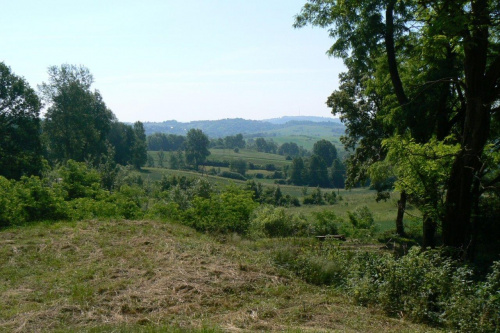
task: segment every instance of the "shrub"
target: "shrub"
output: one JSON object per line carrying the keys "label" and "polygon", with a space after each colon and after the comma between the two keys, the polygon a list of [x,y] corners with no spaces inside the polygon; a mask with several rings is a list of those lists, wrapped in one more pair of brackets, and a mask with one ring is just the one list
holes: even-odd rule
{"label": "shrub", "polygon": [[325,204],[321,191],[319,187],[317,187],[309,196],[305,196],[303,200],[304,205],[305,204],[316,205],[323,205]]}
{"label": "shrub", "polygon": [[251,220],[251,228],[250,226],[251,234],[255,237],[277,237],[300,236],[310,235],[310,226],[304,218],[299,216],[286,214],[284,208],[276,208],[272,206],[260,206],[254,213]]}
{"label": "shrub", "polygon": [[196,230],[214,233],[233,233],[245,234],[248,230],[250,223],[250,214],[257,205],[252,199],[253,193],[232,187],[227,189],[220,194],[213,194],[210,198],[196,197],[193,200],[190,208],[183,213],[182,218],[183,223],[196,229]]}
{"label": "shrub", "polygon": [[179,221],[182,217],[181,213],[179,209],[179,205],[174,202],[159,201],[155,203],[149,211],[147,216],[150,218],[157,219],[164,221]]}
{"label": "shrub", "polygon": [[491,271],[483,282],[476,279],[471,268],[461,262],[452,259],[439,250],[423,251],[416,247],[410,249],[407,255],[397,258],[387,253],[359,251],[355,252],[340,249],[332,243],[324,243],[320,246],[311,242],[298,247],[291,243],[282,247],[274,253],[274,260],[277,265],[290,270],[309,283],[332,285],[345,290],[361,305],[378,304],[389,314],[403,316],[417,322],[421,322],[463,332],[496,332],[500,324],[500,262],[493,263]]}
{"label": "shrub", "polygon": [[274,253],[274,260],[277,265],[290,270],[309,283],[317,285],[333,285],[339,287],[345,286],[349,268],[350,254],[335,247],[325,247],[326,251],[322,251],[322,256],[313,255],[318,253],[317,242],[316,240],[312,240],[314,243],[305,244],[299,249],[289,246],[282,247]]}
{"label": "shrub", "polygon": [[315,236],[316,235],[329,235],[338,234],[338,224],[342,223],[342,219],[336,216],[336,214],[332,211],[324,210],[322,211],[313,213],[315,219],[315,223],[313,226]]}
{"label": "shrub", "polygon": [[347,223],[345,222],[339,224],[339,232],[348,236],[361,239],[365,239],[373,237],[377,229],[376,224],[375,226],[373,215],[370,211],[366,206],[355,208],[354,212],[347,212],[349,219]]}
{"label": "shrub", "polygon": [[374,219],[372,214],[368,208],[369,207],[363,206],[362,207],[358,207],[354,212],[348,212],[348,214],[349,220],[354,227],[358,229],[367,229],[371,228],[374,224]]}
{"label": "shrub", "polygon": [[67,207],[60,186],[49,187],[43,180],[36,176],[27,177],[23,176],[19,181],[12,180],[10,181],[0,176],[0,226],[18,225],[23,223],[36,221],[67,218]]}
{"label": "shrub", "polygon": [[332,191],[333,192],[328,193],[327,191],[324,195],[324,198],[327,203],[331,205],[335,204],[337,201],[337,197],[336,193]]}
{"label": "shrub", "polygon": [[104,192],[101,188],[101,177],[97,170],[89,168],[85,163],[79,163],[72,160],[68,160],[65,166],[61,167],[58,171],[62,179],[61,185],[63,190],[66,192],[65,199],[69,200],[77,198],[90,197],[95,198]]}
{"label": "shrub", "polygon": [[265,166],[265,170],[269,171],[273,171],[277,170],[277,167],[273,164],[266,164]]}

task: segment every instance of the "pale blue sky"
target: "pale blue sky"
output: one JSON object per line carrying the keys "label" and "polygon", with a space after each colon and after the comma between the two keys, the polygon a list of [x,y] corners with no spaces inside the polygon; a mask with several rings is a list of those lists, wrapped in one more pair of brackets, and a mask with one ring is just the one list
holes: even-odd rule
{"label": "pale blue sky", "polygon": [[47,67],[66,63],[86,66],[94,76],[95,82],[93,88],[100,90],[105,102],[121,121],[210,120],[229,118],[261,119],[291,115],[331,116],[324,102],[338,84],[338,73],[344,70],[340,60],[327,57],[325,52],[333,42],[325,30],[308,28],[296,30],[292,27],[294,15],[298,13],[306,0],[145,0],[141,1],[109,0],[72,1],[68,0],[13,0],[2,1],[0,27],[0,61],[4,61],[17,75],[24,76],[33,87],[47,80]]}

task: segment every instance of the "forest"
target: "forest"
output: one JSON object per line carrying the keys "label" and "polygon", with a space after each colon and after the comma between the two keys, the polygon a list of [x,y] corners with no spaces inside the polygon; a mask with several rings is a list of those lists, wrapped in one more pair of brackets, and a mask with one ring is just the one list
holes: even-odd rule
{"label": "forest", "polygon": [[[496,332],[500,329],[500,70],[500,4],[496,1],[370,1],[356,2],[309,0],[295,18],[294,28],[309,26],[324,28],[335,41],[327,53],[343,60],[347,70],[341,74],[339,86],[327,99],[327,105],[345,126],[345,131],[280,135],[277,128],[273,135],[228,132],[212,137],[195,127],[177,133],[147,132],[143,123],[128,124],[119,121],[93,86],[94,78],[87,67],[65,64],[48,68],[48,79],[35,90],[6,64],[0,62],[0,276],[0,329],[56,330],[135,331],[229,331],[234,329],[275,331],[296,328],[300,331],[351,330]],[[190,281],[171,289],[172,295],[151,292],[153,285],[168,275],[159,264],[170,253],[177,253],[169,265],[186,264],[168,281]],[[329,307],[349,307],[346,320],[334,319]],[[147,284],[151,288],[135,295],[132,291]],[[43,321],[47,309],[54,309],[49,321]],[[173,247],[166,249],[157,232]],[[371,309],[386,317],[372,318]],[[93,252],[100,257],[86,265]],[[365,319],[350,317],[360,310]],[[23,322],[22,315],[29,312],[32,319]],[[25,290],[35,291],[37,297],[23,294]],[[177,312],[180,303],[190,305]],[[208,268],[210,277],[200,273]],[[362,326],[374,321],[375,327]]]}

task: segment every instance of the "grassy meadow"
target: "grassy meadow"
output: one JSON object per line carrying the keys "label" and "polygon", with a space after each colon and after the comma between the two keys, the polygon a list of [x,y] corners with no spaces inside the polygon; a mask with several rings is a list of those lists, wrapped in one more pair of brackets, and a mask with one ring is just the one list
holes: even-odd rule
{"label": "grassy meadow", "polygon": [[385,316],[378,308],[358,306],[333,288],[308,284],[286,271],[275,266],[270,258],[270,253],[291,242],[287,240],[260,241],[253,242],[234,236],[215,238],[198,233],[189,228],[168,222],[115,220],[89,220],[76,222],[41,223],[28,226],[3,230],[0,234],[0,330],[4,332],[237,332],[260,331],[304,332],[429,332],[438,330]]}
{"label": "grassy meadow", "polygon": [[[396,192],[391,193],[391,197],[386,201],[376,202],[376,191],[365,188],[358,188],[349,190],[341,189],[322,189],[323,193],[332,192],[343,198],[334,205],[302,205],[299,207],[292,207],[286,208],[288,213],[297,214],[301,214],[311,219],[313,213],[326,210],[333,211],[337,216],[347,219],[347,212],[351,212],[359,207],[366,206],[372,213],[374,217],[378,232],[382,232],[395,229],[395,221],[397,210],[397,201],[399,194]],[[171,175],[191,177],[200,177],[199,173],[193,171],[175,170],[159,168],[144,168],[141,174],[143,178],[153,181],[160,180],[164,175],[168,176]],[[279,185],[283,194],[287,194],[298,198],[302,203],[304,196],[304,190],[308,195],[316,188],[288,185]],[[420,212],[409,204],[407,208],[407,213],[405,219],[405,223],[409,228],[420,229],[420,223],[418,220],[421,216]],[[222,187],[232,184],[243,186],[245,181],[237,180],[211,175],[204,174],[203,177],[217,186]],[[265,186],[272,187],[279,186],[274,183],[274,179],[255,179]],[[261,173],[268,176],[274,172],[263,170],[248,170],[247,174],[251,175],[257,173]],[[259,160],[259,155],[266,155],[276,156],[279,162],[282,156],[255,152],[250,156],[254,156],[254,160]],[[239,154],[227,151],[225,156],[234,156]],[[221,167],[221,171],[230,169]]]}

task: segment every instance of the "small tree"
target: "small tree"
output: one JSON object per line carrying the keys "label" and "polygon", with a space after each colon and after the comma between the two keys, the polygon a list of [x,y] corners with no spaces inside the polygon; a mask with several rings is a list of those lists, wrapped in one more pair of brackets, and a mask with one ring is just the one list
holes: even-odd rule
{"label": "small tree", "polygon": [[158,162],[158,166],[161,168],[165,167],[164,166],[165,156],[165,152],[164,154],[163,150],[159,150],[161,151],[157,152]]}
{"label": "small tree", "polygon": [[230,170],[234,172],[240,173],[241,175],[245,175],[247,168],[247,162],[242,159],[238,159],[236,160],[232,160],[230,163]]}

